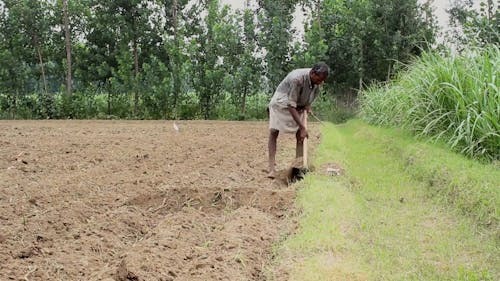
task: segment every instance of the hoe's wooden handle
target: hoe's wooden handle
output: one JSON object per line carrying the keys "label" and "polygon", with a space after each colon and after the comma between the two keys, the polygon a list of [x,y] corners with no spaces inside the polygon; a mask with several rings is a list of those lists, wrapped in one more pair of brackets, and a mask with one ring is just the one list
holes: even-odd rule
{"label": "hoe's wooden handle", "polygon": [[[308,148],[307,150],[308,144],[308,138],[306,137],[303,141],[303,168],[307,168],[308,158]],[[306,110],[305,110],[303,115],[303,119],[304,127],[307,129],[308,128],[307,123],[308,114]]]}

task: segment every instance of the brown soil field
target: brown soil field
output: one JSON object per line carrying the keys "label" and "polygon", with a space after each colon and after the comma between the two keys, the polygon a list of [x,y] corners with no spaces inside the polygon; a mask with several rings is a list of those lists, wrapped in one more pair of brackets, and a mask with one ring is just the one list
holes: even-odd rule
{"label": "brown soil field", "polygon": [[[294,226],[290,215],[294,212],[295,185],[287,186],[283,181],[267,179],[265,171],[267,164],[267,122],[177,121],[179,130],[174,130],[172,121],[48,121],[0,121],[0,264],[0,280],[265,280],[272,260],[272,246]],[[278,169],[285,169],[293,161],[295,141],[293,135],[280,135],[278,142]],[[319,142],[319,133],[313,124],[310,133],[310,148]]]}

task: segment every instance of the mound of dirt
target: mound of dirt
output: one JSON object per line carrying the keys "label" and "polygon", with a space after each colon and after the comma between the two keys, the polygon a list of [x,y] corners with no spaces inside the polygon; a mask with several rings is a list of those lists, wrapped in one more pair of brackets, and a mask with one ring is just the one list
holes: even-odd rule
{"label": "mound of dirt", "polygon": [[136,276],[138,280],[263,280],[263,271],[264,261],[268,260],[269,250],[279,230],[272,227],[274,221],[266,214],[256,209],[249,207],[242,207],[230,213],[217,216],[211,216],[197,210],[187,210],[166,216],[149,235],[132,247],[127,250],[117,271],[117,280],[127,280],[127,276]]}

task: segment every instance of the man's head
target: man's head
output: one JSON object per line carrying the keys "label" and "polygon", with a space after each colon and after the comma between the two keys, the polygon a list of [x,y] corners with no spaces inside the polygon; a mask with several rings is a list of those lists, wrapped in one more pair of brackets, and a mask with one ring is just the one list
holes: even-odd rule
{"label": "man's head", "polygon": [[314,84],[319,85],[323,83],[327,78],[329,73],[329,67],[326,63],[322,62],[319,62],[314,65],[311,70],[310,73],[311,82]]}

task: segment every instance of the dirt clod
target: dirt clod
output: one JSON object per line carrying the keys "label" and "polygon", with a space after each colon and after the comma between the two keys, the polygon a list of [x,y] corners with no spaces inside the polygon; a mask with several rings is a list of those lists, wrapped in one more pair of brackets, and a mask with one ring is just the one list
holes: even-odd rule
{"label": "dirt clod", "polygon": [[17,254],[17,258],[22,259],[26,259],[37,255],[41,253],[40,248],[36,246],[31,246],[22,250]]}
{"label": "dirt clod", "polygon": [[115,280],[120,281],[138,281],[139,279],[139,277],[135,274],[134,273],[129,271],[127,268],[125,261],[122,261],[119,265],[116,273],[116,277]]}

